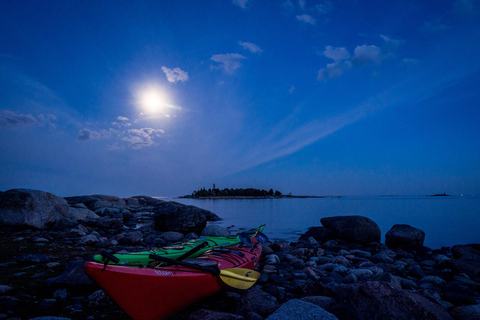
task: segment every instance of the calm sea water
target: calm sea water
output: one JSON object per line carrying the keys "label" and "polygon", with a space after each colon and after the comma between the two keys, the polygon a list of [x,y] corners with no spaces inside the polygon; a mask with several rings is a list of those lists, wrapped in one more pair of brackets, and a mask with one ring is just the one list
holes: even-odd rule
{"label": "calm sea water", "polygon": [[224,220],[215,222],[224,227],[231,227],[230,232],[235,233],[244,228],[248,229],[266,223],[265,233],[272,239],[283,239],[289,241],[295,241],[312,226],[321,226],[320,219],[324,217],[344,215],[360,215],[368,217],[377,223],[382,232],[382,242],[387,231],[395,224],[407,224],[420,229],[426,233],[425,245],[432,248],[437,248],[459,244],[480,243],[480,196],[418,197],[396,196],[392,197],[353,197],[331,198],[313,198],[301,199],[295,198],[273,199],[208,199],[204,200],[194,199],[172,199],[178,202],[199,207],[214,212]]}

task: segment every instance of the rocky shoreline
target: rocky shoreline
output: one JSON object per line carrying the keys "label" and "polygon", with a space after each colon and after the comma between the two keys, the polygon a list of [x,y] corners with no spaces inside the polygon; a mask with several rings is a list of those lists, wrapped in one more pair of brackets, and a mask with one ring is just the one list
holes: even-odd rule
{"label": "rocky shoreline", "polygon": [[[460,245],[449,248],[432,249],[423,246],[424,232],[407,225],[395,225],[386,235],[386,244],[380,243],[380,230],[373,220],[359,216],[321,218],[322,226],[311,228],[295,242],[278,241],[265,243],[259,269],[261,276],[256,285],[247,291],[228,289],[186,308],[168,319],[336,319],[480,319],[480,245]],[[0,319],[89,319],[129,319],[83,272],[83,264],[103,249],[114,253],[143,251],[198,237],[202,232],[229,233],[218,228],[206,228],[208,221],[220,219],[213,213],[193,207],[142,196],[123,199],[116,197],[95,195],[62,199],[46,192],[30,190],[11,190],[0,194],[0,244],[2,251],[0,258]],[[142,219],[151,221],[153,216],[153,223],[142,223]],[[142,228],[133,228],[138,224],[142,224]],[[268,235],[268,225],[264,232]]]}

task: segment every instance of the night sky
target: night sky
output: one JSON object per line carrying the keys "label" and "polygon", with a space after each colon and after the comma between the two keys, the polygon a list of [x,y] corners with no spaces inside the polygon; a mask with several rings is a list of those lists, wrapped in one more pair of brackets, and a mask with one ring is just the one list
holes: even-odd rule
{"label": "night sky", "polygon": [[0,9],[0,190],[19,188],[37,189],[65,196],[88,194],[175,196],[187,194],[202,187],[272,189],[299,195],[373,195],[480,194],[480,0],[433,1],[306,1],[227,0],[197,1],[16,1],[2,0]]}

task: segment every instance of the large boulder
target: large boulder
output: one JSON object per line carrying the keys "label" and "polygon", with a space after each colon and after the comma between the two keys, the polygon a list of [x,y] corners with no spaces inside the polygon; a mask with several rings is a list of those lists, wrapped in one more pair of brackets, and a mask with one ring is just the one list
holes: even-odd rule
{"label": "large boulder", "polygon": [[385,237],[386,239],[385,244],[390,247],[420,246],[423,246],[425,235],[424,231],[421,230],[406,224],[396,224],[386,233]]}
{"label": "large boulder", "polygon": [[352,242],[364,244],[372,242],[381,242],[381,231],[377,224],[372,220],[363,216],[351,215],[353,216],[338,216],[322,218],[320,221],[324,227],[331,229],[334,233],[336,238]]}
{"label": "large boulder", "polygon": [[415,293],[402,290],[400,286],[385,282],[370,281],[362,284],[358,287],[353,297],[353,301],[364,319],[378,320],[383,319],[399,320],[410,319],[441,320],[452,320],[452,318],[445,309],[438,305]]}
{"label": "large boulder", "polygon": [[0,224],[24,228],[32,227],[40,229],[47,229],[52,227],[59,219],[68,217],[69,211],[69,207],[66,200],[51,193],[36,190],[26,189],[12,189],[0,194]]}
{"label": "large boulder", "polygon": [[317,320],[338,320],[338,318],[316,305],[308,302],[296,299],[292,299],[283,304],[283,305],[267,318],[265,320],[285,320],[294,319]]}
{"label": "large boulder", "polygon": [[176,202],[165,202],[160,204],[156,205],[154,215],[155,229],[159,231],[176,231],[185,234],[192,232],[199,234],[206,227],[207,221],[216,221],[221,219],[212,212],[193,206],[184,205]]}
{"label": "large boulder", "polygon": [[408,225],[409,224],[395,224],[385,235],[385,244],[390,247],[399,247],[418,246],[422,246],[425,239],[425,233],[421,230]]}

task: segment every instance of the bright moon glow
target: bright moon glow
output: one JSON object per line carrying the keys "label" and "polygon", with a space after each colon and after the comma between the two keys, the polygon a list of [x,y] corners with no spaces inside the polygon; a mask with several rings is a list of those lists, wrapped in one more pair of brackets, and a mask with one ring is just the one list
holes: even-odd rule
{"label": "bright moon glow", "polygon": [[168,97],[161,89],[157,88],[151,87],[140,92],[139,97],[139,104],[145,113],[152,114],[156,114],[165,111],[166,108],[169,107],[169,101]]}

